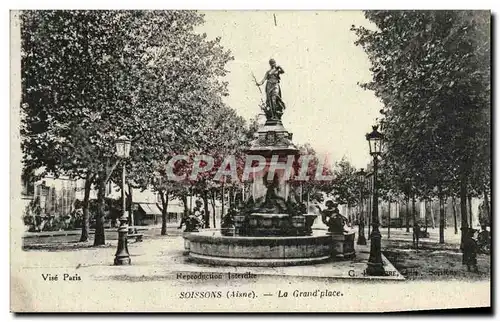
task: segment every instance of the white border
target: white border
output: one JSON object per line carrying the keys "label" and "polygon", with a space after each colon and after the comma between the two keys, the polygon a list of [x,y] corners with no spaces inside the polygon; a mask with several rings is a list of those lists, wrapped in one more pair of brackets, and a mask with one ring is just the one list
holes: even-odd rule
{"label": "white border", "polygon": [[11,3],[10,9],[74,9],[78,8],[93,9],[164,9],[237,10],[288,10],[292,9],[297,10],[325,9],[348,10],[373,9],[491,9],[499,1],[487,0],[463,1],[438,1],[434,0],[406,1],[382,0],[375,1],[357,0],[344,1],[298,0],[276,1],[262,0],[240,1],[232,1],[228,0],[224,1],[190,0],[161,1],[149,0],[136,1],[126,0],[119,1],[99,0],[89,0],[77,2],[73,1],[51,1],[21,0]]}
{"label": "white border", "polygon": [[[282,1],[256,0],[242,2],[230,1],[215,1],[199,0],[153,1],[149,0],[133,1],[86,0],[82,2],[21,0],[22,1],[3,1],[0,5],[2,9],[0,16],[0,34],[5,45],[0,51],[2,61],[5,67],[1,79],[1,87],[3,101],[0,119],[0,138],[2,151],[10,151],[9,144],[10,131],[9,118],[9,15],[8,9],[157,9],[248,10],[268,10],[275,9],[280,10],[341,9],[345,10],[374,9],[490,9],[497,14],[500,1],[486,0],[462,1],[439,1],[433,0],[407,1],[380,1],[354,0],[338,2],[313,0],[303,1],[292,0]],[[0,177],[4,180],[0,186],[0,194],[4,229],[1,235],[0,249],[4,263],[2,267],[1,276],[5,279],[3,285],[8,285],[10,272],[9,263],[7,259],[9,255],[8,226],[9,184],[9,153],[2,153],[0,168],[4,174]],[[14,319],[13,315],[8,313],[9,309],[9,288],[4,286],[1,294],[2,306],[1,321],[8,321]],[[256,316],[251,319],[262,321],[278,318],[289,318],[284,316],[280,317]],[[495,151],[500,148],[499,138],[495,135]],[[196,317],[184,317],[184,319],[207,319],[206,315]],[[496,20],[494,34],[496,40],[498,33],[498,20]],[[342,319],[338,316],[320,316],[325,319]],[[170,321],[179,319],[174,316],[164,316]],[[106,319],[115,320],[122,319],[122,317],[113,316]],[[495,191],[494,201],[499,200],[499,192]],[[71,319],[79,320],[87,317],[72,316]],[[94,320],[100,320],[104,317],[88,316]],[[495,81],[494,91],[497,92],[499,82]],[[221,317],[217,315],[217,319],[223,318],[234,319],[234,316]],[[496,231],[498,231],[498,217],[494,214],[496,221]],[[45,316],[43,320],[52,320],[57,318]],[[301,319],[317,317],[318,316],[296,317]],[[36,317],[25,317],[24,320],[31,320]],[[494,50],[496,54],[494,58],[498,58],[498,51]],[[425,316],[425,321],[433,320]],[[496,238],[497,245],[500,238]],[[496,244],[494,249],[498,249]]]}

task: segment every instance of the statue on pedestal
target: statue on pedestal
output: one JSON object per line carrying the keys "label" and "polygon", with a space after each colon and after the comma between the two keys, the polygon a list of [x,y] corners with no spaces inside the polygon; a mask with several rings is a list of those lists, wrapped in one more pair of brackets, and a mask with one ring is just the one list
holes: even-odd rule
{"label": "statue on pedestal", "polygon": [[316,206],[321,213],[323,223],[329,227],[328,232],[342,234],[349,231],[344,229],[344,226],[347,221],[347,218],[341,215],[338,209],[338,205],[331,200],[329,200],[325,203],[327,208],[323,210],[318,206]]}
{"label": "statue on pedestal", "polygon": [[280,120],[282,115],[285,108],[285,105],[282,99],[280,84],[280,75],[284,74],[284,70],[279,66],[275,63],[277,62],[273,59],[269,59],[270,69],[266,73],[260,83],[255,80],[256,85],[259,86],[263,85],[266,81],[266,88],[265,86],[266,94],[266,108],[264,111],[268,120],[273,119]]}

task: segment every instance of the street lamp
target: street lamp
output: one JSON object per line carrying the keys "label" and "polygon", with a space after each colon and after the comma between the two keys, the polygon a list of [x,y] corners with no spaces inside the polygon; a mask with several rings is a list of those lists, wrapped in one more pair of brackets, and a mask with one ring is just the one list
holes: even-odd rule
{"label": "street lamp", "polygon": [[372,132],[365,135],[369,144],[370,154],[373,158],[373,191],[372,214],[372,229],[370,237],[371,241],[369,258],[366,271],[367,275],[377,276],[381,276],[385,275],[382,259],[381,248],[381,235],[379,229],[378,202],[377,180],[378,158],[381,154],[382,150],[383,134],[378,131],[378,125],[372,126]]}
{"label": "street lamp", "polygon": [[362,167],[357,173],[359,185],[360,189],[359,194],[360,209],[358,221],[358,237],[357,244],[360,245],[365,245],[367,244],[366,239],[364,233],[365,219],[364,221],[365,215],[364,217],[363,193],[366,173]]}
{"label": "street lamp", "polygon": [[114,264],[117,265],[130,265],[131,263],[130,256],[128,250],[127,242],[128,228],[128,216],[126,210],[125,187],[125,160],[129,157],[131,142],[126,136],[121,136],[115,141],[116,147],[116,154],[122,161],[122,183],[121,187],[122,209],[122,215],[119,219],[120,223],[118,230],[118,243],[117,250],[115,255]]}

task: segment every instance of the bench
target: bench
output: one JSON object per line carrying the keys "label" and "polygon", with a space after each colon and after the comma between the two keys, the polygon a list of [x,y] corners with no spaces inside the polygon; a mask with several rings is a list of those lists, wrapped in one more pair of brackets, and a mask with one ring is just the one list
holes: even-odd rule
{"label": "bench", "polygon": [[143,240],[143,234],[136,233],[132,233],[127,235],[127,239],[134,238],[135,238],[136,243],[137,242],[142,242]]}

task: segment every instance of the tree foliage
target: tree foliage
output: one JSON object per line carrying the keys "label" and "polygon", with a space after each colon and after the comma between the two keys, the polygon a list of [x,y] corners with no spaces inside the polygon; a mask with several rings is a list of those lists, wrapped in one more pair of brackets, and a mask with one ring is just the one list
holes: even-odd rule
{"label": "tree foliage", "polygon": [[131,181],[137,186],[144,188],[150,180],[154,169],[166,160],[166,155],[187,151],[204,143],[204,121],[210,110],[220,103],[220,95],[227,95],[226,84],[220,78],[226,74],[225,65],[232,57],[220,44],[220,39],[208,40],[206,36],[194,33],[194,27],[204,22],[201,14],[191,11],[27,11],[22,13],[22,109],[24,117],[21,133],[25,167],[29,169],[43,167],[56,175],[63,173],[74,177],[95,178],[99,190],[100,212],[96,234],[95,245],[104,243],[102,224],[105,184],[113,174],[117,183],[120,177],[112,171],[117,161],[114,155],[114,140],[124,133],[132,139],[131,158],[126,162]]}
{"label": "tree foliage", "polygon": [[386,138],[386,148],[383,158],[384,171],[394,188],[404,193],[408,184],[407,178],[411,179],[413,191],[423,198],[428,197],[435,191],[449,195],[460,195],[463,203],[467,194],[489,191],[490,155],[490,13],[485,11],[367,11],[364,16],[377,27],[373,30],[352,26],[358,38],[356,44],[364,48],[371,63],[372,81],[360,85],[365,89],[372,90],[384,105],[381,122]]}
{"label": "tree foliage", "polygon": [[490,86],[490,66],[489,13],[479,11],[367,11],[365,16],[377,26],[377,30],[370,30],[362,27],[354,29],[359,38],[357,44],[363,46],[372,64],[373,81],[362,85],[365,89],[373,90],[384,104],[382,123],[387,145],[385,158],[387,166],[401,178],[420,174],[421,180],[418,184],[424,192],[438,185],[451,184],[461,171],[466,173],[473,187],[482,186],[473,178],[476,171],[486,178],[489,171]]}
{"label": "tree foliage", "polygon": [[339,161],[335,163],[333,171],[334,179],[332,182],[332,190],[328,193],[333,195],[339,204],[343,204],[347,205],[352,206],[356,205],[359,201],[359,196],[361,187],[356,168],[344,157]]}

